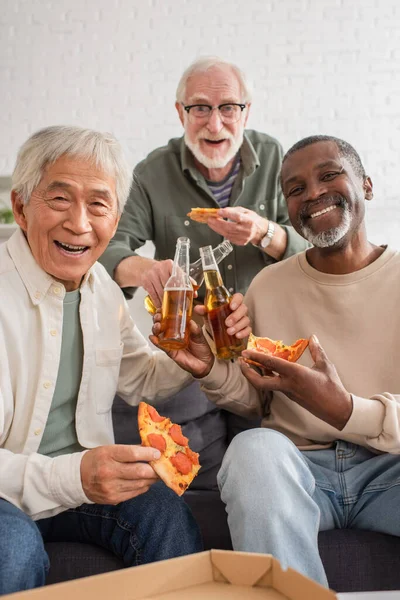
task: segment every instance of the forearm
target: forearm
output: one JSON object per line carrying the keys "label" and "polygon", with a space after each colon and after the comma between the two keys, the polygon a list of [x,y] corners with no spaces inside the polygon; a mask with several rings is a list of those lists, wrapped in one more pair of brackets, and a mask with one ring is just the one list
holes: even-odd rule
{"label": "forearm", "polygon": [[153,259],[137,256],[130,256],[120,261],[114,271],[114,279],[121,288],[132,287],[140,287],[143,274],[149,270],[157,261]]}
{"label": "forearm", "polygon": [[35,453],[28,456],[14,453],[5,449],[0,449],[0,487],[1,497],[14,504],[35,520],[51,516],[69,508],[73,508],[89,501],[83,491],[80,476],[80,464],[83,453],[76,453],[52,458]]}
{"label": "forearm", "polygon": [[237,361],[233,363],[228,361],[215,360],[214,364],[209,374],[205,377],[198,380],[200,382],[202,391],[206,394],[210,401],[214,403],[218,406],[236,414],[250,418],[264,415],[264,398],[247,380],[242,374]]}
{"label": "forearm", "polygon": [[281,227],[281,226],[274,222],[275,229],[273,237],[269,245],[265,249],[259,248],[264,252],[278,261],[282,259],[284,255],[286,250],[288,237],[286,230]]}

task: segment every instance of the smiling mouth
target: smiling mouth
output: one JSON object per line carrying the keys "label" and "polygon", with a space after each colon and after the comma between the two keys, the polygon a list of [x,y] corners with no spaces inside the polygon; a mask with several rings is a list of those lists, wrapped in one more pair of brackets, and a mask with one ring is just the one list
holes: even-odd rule
{"label": "smiling mouth", "polygon": [[59,241],[54,241],[55,245],[59,248],[65,253],[67,253],[71,255],[81,255],[85,253],[89,248],[88,246],[68,244],[67,243],[63,243]]}
{"label": "smiling mouth", "polygon": [[203,137],[203,141],[204,141],[209,144],[215,145],[219,145],[227,140],[223,139],[217,140],[212,140],[204,138]]}
{"label": "smiling mouth", "polygon": [[326,213],[330,212],[338,207],[336,206],[338,205],[332,205],[328,207],[310,214],[309,217],[309,218],[313,219]]}

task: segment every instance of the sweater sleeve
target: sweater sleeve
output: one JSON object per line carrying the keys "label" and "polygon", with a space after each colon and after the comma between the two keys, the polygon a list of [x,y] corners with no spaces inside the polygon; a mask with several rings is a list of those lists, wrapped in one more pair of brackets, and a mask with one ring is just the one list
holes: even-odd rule
{"label": "sweater sleeve", "polygon": [[[99,262],[104,266],[111,277],[114,278],[114,272],[119,263],[124,259],[130,256],[135,256],[137,249],[144,245],[146,241],[154,239],[153,220],[151,203],[144,186],[141,181],[139,173],[135,170],[132,187],[122,215],[116,232],[102,256],[99,258]],[[123,289],[124,294],[128,299],[132,298],[136,290],[134,287],[127,287]]]}
{"label": "sweater sleeve", "polygon": [[374,395],[370,398],[365,398],[353,395],[353,410],[351,416],[346,425],[342,430],[342,434],[349,435],[357,435],[364,440],[367,445],[379,451],[400,454],[400,394],[383,393]]}
{"label": "sweater sleeve", "polygon": [[214,404],[235,414],[249,418],[263,416],[265,412],[265,405],[269,398],[268,395],[261,394],[253,387],[243,375],[237,362],[215,360],[213,367],[208,375],[200,380],[202,390]]}

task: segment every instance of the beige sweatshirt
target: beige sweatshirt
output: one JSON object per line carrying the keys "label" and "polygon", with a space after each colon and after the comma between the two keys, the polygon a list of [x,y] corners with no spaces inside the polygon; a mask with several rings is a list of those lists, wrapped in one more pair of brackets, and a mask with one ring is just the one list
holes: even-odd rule
{"label": "beige sweatshirt", "polygon": [[[242,375],[237,364],[217,362],[202,386],[210,399],[218,405],[238,414],[250,416],[257,414],[263,417],[262,425],[280,431],[286,435],[301,449],[314,449],[328,446],[336,439],[343,439],[383,452],[400,453],[400,254],[387,248],[376,261],[367,267],[352,274],[336,275],[321,273],[310,266],[304,252],[262,270],[252,282],[245,299],[248,306],[255,336],[265,336],[291,344],[299,338],[308,338],[315,333],[328,356],[335,366],[345,387],[353,395],[353,412],[344,429],[339,431],[313,415],[279,392],[271,395],[258,393]],[[298,362],[310,367],[313,363],[308,348]]]}

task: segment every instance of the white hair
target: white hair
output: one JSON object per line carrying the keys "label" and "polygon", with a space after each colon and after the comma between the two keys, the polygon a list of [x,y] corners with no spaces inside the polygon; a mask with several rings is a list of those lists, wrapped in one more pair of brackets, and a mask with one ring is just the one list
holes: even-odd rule
{"label": "white hair", "polygon": [[204,56],[206,57],[201,57],[192,62],[182,75],[177,87],[176,94],[176,101],[180,103],[184,102],[186,91],[187,82],[189,78],[198,73],[203,73],[214,67],[224,68],[228,68],[232,70],[236,76],[239,82],[242,96],[241,100],[245,103],[250,103],[252,96],[250,86],[243,72],[235,65],[216,56]]}
{"label": "white hair", "polygon": [[18,153],[15,167],[12,177],[12,189],[19,194],[24,204],[28,203],[33,191],[40,183],[46,166],[53,163],[63,155],[78,157],[91,161],[100,169],[109,175],[115,176],[118,211],[122,213],[130,190],[132,179],[132,172],[127,163],[121,145],[113,135],[75,126],[52,126],[40,130],[33,134],[21,147]]}

